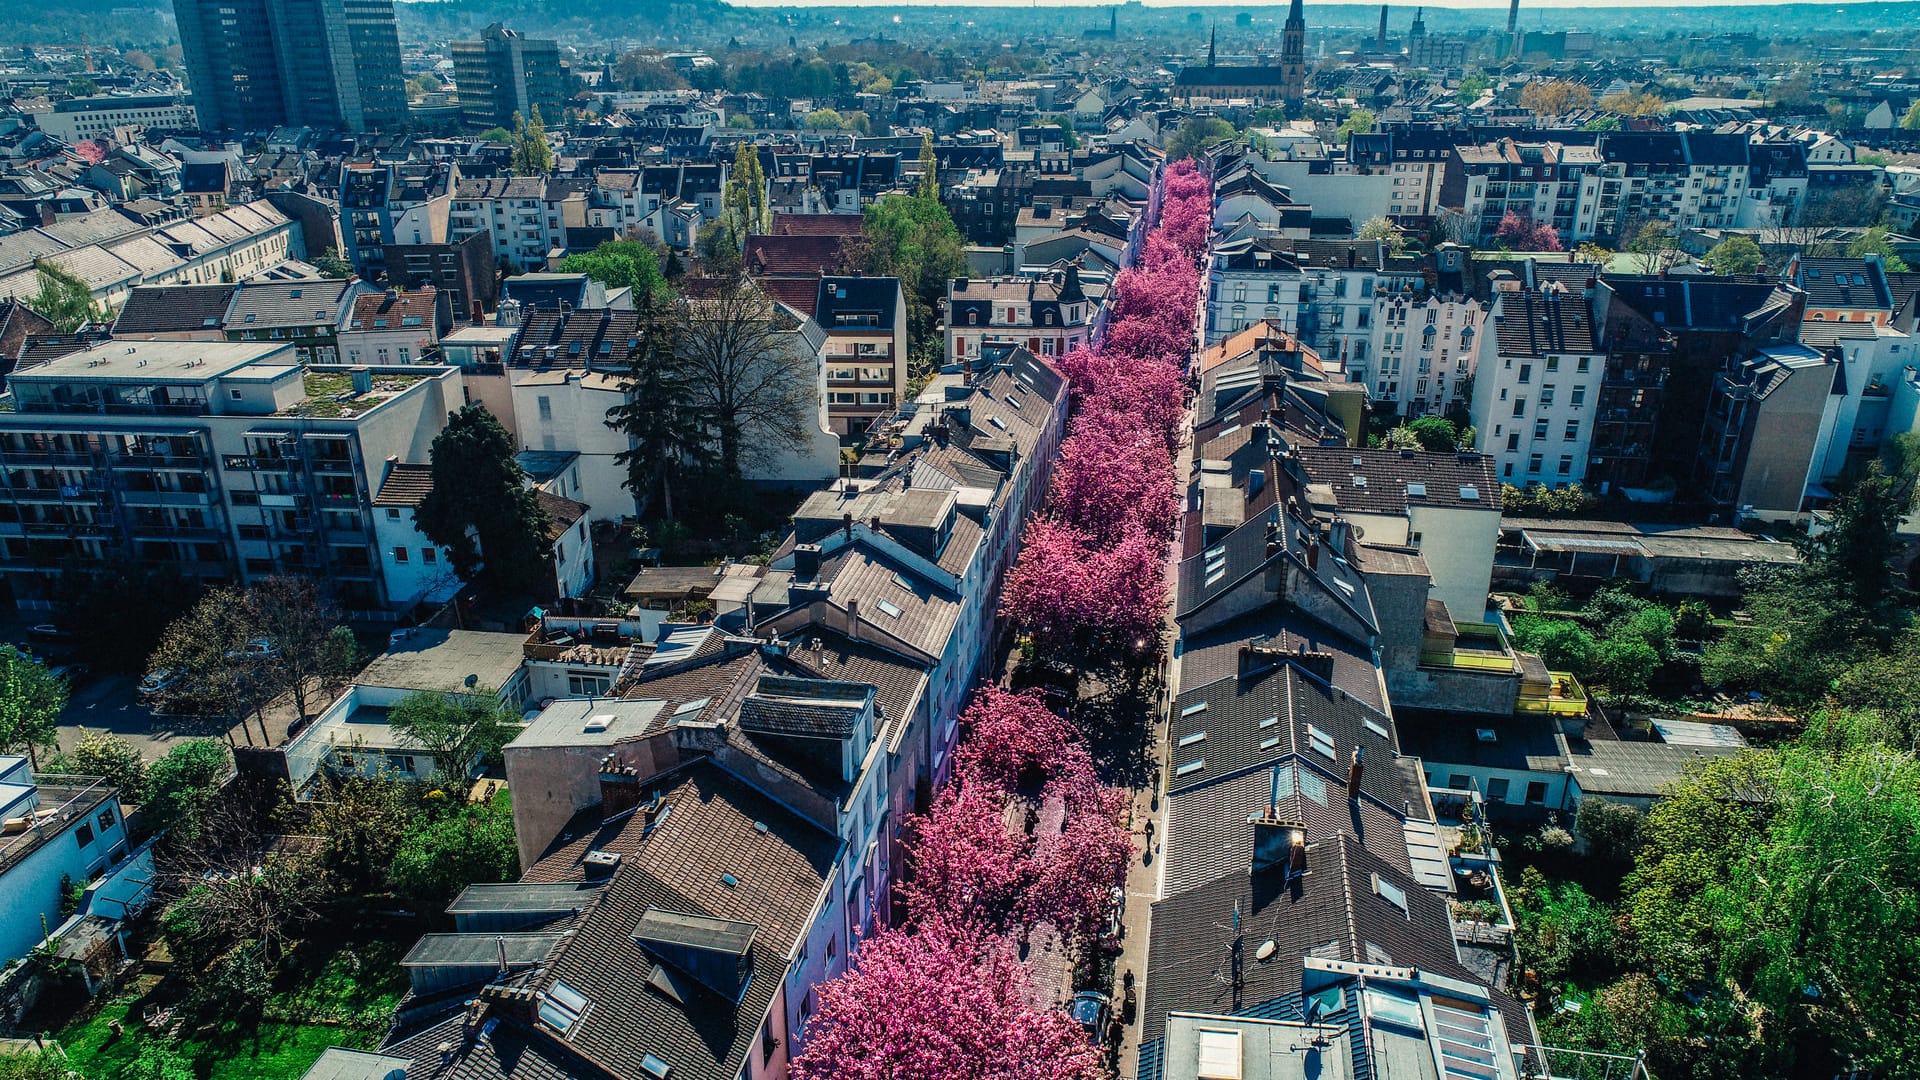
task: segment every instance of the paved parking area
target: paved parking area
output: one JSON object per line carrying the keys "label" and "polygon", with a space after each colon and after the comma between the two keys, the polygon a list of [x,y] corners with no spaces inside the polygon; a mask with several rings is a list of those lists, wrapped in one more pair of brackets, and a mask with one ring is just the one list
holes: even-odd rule
{"label": "paved parking area", "polygon": [[[173,743],[190,738],[228,737],[225,720],[181,715],[154,714],[137,695],[138,676],[119,674],[104,674],[85,679],[73,691],[61,718],[58,739],[61,750],[72,749],[87,732],[103,732],[133,743],[149,761],[164,756]],[[285,739],[293,711],[290,705],[277,703],[266,711],[266,733],[276,744]],[[263,735],[260,721],[250,717],[242,724],[234,724],[229,735],[236,745],[260,745]]]}

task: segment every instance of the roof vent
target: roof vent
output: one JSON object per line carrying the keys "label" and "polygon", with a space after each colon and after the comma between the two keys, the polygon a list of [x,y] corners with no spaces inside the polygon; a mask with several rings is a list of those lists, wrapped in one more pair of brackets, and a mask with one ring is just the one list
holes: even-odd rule
{"label": "roof vent", "polygon": [[584,727],[585,733],[601,733],[607,731],[615,721],[614,715],[602,713],[589,716]]}

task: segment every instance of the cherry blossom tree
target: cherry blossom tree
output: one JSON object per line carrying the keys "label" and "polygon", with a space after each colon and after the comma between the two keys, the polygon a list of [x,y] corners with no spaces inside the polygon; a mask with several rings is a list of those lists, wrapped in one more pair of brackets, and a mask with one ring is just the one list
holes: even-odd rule
{"label": "cherry blossom tree", "polygon": [[1006,825],[1006,793],[983,783],[955,782],[942,793],[929,814],[911,819],[913,878],[899,887],[915,924],[943,918],[998,929],[1006,927],[1034,870],[1028,858],[1029,838]]}
{"label": "cherry blossom tree", "polygon": [[1098,548],[1086,532],[1058,519],[1042,517],[1029,526],[1022,555],[1006,578],[1002,612],[1030,631],[1041,650],[1082,659],[1097,654],[1141,655],[1149,645],[1157,645],[1164,612],[1165,584],[1164,541],[1135,526],[1117,544]]}
{"label": "cherry blossom tree", "polygon": [[1133,851],[1131,835],[1120,819],[1127,805],[1126,794],[1118,789],[1096,786],[1067,788],[1060,795],[1068,806],[1062,831],[1038,837],[1032,856],[1032,882],[1021,898],[1021,916],[1029,923],[1048,922],[1068,937],[1086,941],[1101,932],[1112,908],[1112,889],[1124,886]]}
{"label": "cherry blossom tree", "polygon": [[1086,531],[1096,544],[1110,544],[1121,540],[1130,527],[1137,527],[1164,539],[1170,534],[1178,508],[1171,458],[1162,434],[1128,422],[1131,414],[1117,413],[1106,423],[1081,423],[1061,451],[1053,473],[1050,506],[1053,513]]}
{"label": "cherry blossom tree", "polygon": [[969,786],[979,786],[1006,793],[1039,789],[1064,777],[1074,777],[1076,782],[1092,783],[1093,763],[1069,721],[1047,708],[1037,690],[1010,692],[988,683],[977,690],[962,718],[968,736],[956,752],[956,775]]}
{"label": "cherry blossom tree", "polygon": [[1062,1010],[1034,1008],[1029,975],[1007,944],[966,926],[922,924],[913,933],[883,928],[862,945],[857,967],[818,988],[818,1008],[806,1028],[806,1047],[791,1065],[796,1080],[1093,1080],[1104,1075],[1100,1050]]}
{"label": "cherry blossom tree", "polygon": [[1495,230],[1495,239],[1513,250],[1527,252],[1557,252],[1565,249],[1559,235],[1549,223],[1536,223],[1531,217],[1516,210],[1508,210]]}

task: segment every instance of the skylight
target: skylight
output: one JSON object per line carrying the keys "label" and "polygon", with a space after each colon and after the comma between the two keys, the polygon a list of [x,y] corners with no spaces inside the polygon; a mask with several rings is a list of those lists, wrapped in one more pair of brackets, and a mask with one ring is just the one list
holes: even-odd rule
{"label": "skylight", "polygon": [[1487,743],[1494,743],[1498,741],[1497,730],[1489,728],[1476,728],[1476,736],[1479,741]]}
{"label": "skylight", "polygon": [[1464,501],[1479,501],[1479,493],[1477,487],[1470,485],[1462,485],[1459,489],[1459,497]]}
{"label": "skylight", "polygon": [[670,1064],[655,1055],[649,1053],[644,1056],[640,1066],[641,1070],[654,1080],[666,1080],[671,1070]]}
{"label": "skylight", "polygon": [[1190,717],[1205,711],[1208,706],[1206,701],[1201,701],[1186,706],[1182,709],[1180,714],[1182,718]]}
{"label": "skylight", "polygon": [[1196,759],[1178,766],[1175,771],[1176,777],[1184,777],[1194,774],[1204,768],[1204,759]]}
{"label": "skylight", "polygon": [[1362,722],[1364,727],[1369,731],[1379,737],[1385,739],[1390,738],[1389,733],[1385,727],[1372,718],[1363,718]]}
{"label": "skylight", "polygon": [[900,618],[904,611],[898,606],[887,600],[883,599],[877,602],[877,605],[882,612],[887,615],[894,618]]}
{"label": "skylight", "polygon": [[1259,745],[1259,749],[1263,750],[1271,750],[1278,746],[1280,741],[1278,736],[1271,736],[1261,741]]}
{"label": "skylight", "polygon": [[998,429],[1004,431],[1008,430],[1008,426],[1005,421],[998,416],[990,416],[989,423]]}
{"label": "skylight", "polygon": [[1331,736],[1310,723],[1307,730],[1310,744],[1313,750],[1330,759],[1334,759],[1336,755],[1335,743]]}
{"label": "skylight", "polygon": [[590,1000],[563,982],[557,980],[543,997],[538,1011],[540,1020],[564,1036],[590,1006]]}
{"label": "skylight", "polygon": [[677,717],[700,711],[711,701],[711,697],[707,697],[687,702],[677,707],[672,715]]}
{"label": "skylight", "polygon": [[1384,879],[1376,873],[1372,877],[1373,889],[1375,893],[1398,909],[1404,914],[1408,913],[1408,903],[1406,893],[1397,885]]}
{"label": "skylight", "polygon": [[1408,482],[1406,486],[1406,493],[1409,498],[1424,498],[1426,495],[1426,488],[1424,483],[1420,482]]}
{"label": "skylight", "polygon": [[1276,726],[1278,722],[1278,716],[1270,716],[1259,723],[1259,728],[1266,729]]}
{"label": "skylight", "polygon": [[1195,745],[1206,740],[1208,736],[1207,731],[1198,731],[1183,736],[1177,741],[1177,746],[1183,748]]}

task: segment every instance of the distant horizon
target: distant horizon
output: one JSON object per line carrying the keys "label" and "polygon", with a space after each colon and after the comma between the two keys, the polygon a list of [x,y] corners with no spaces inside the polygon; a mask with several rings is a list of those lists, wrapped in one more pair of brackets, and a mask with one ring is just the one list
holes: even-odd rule
{"label": "distant horizon", "polygon": [[[1012,9],[1044,7],[1099,9],[1128,5],[1072,0],[968,0],[962,4],[946,0],[780,0],[722,0],[730,6],[762,10],[786,8],[819,9],[889,7],[940,7],[958,11],[970,8]],[[1522,10],[1593,11],[1667,8],[1740,10],[1745,8],[1794,6],[1825,7],[1829,5],[1808,0],[1748,0],[1739,3],[1726,0],[1618,0],[1608,3],[1593,3],[1580,0],[1522,0]],[[1455,10],[1507,10],[1507,0],[1421,0],[1417,3],[1394,0],[1393,7],[1426,7]],[[1181,0],[1132,0],[1145,7],[1157,9],[1203,9],[1220,5],[1202,5]],[[1847,3],[1830,5],[1835,12],[1843,12],[1850,8],[1887,6],[1914,2],[1910,0],[1857,0]],[[1287,7],[1290,0],[1255,0],[1231,5],[1233,11]],[[1309,7],[1370,7],[1377,6],[1358,0],[1316,4],[1306,0]],[[458,0],[433,0],[433,2],[454,2]]]}

